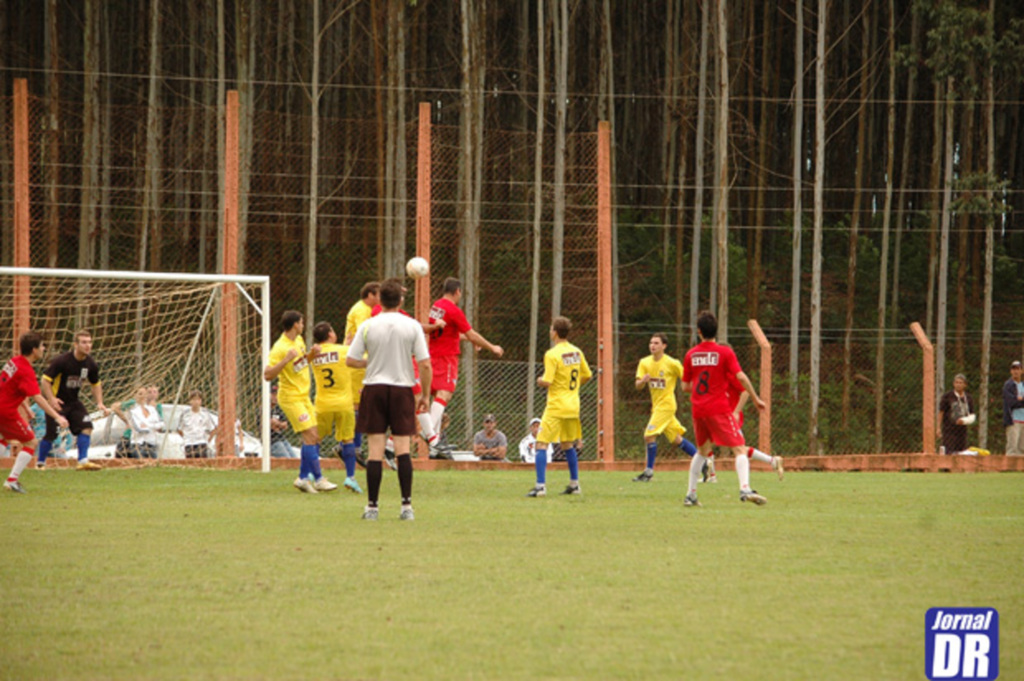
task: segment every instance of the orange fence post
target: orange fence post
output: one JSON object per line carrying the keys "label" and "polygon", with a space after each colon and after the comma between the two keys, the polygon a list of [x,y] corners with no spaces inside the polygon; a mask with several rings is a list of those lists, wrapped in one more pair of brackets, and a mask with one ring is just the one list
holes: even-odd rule
{"label": "orange fence post", "polygon": [[597,164],[597,193],[598,269],[597,275],[598,287],[597,335],[598,361],[598,432],[597,459],[609,464],[614,461],[615,436],[614,421],[614,341],[612,319],[612,251],[611,224],[612,220],[610,154],[611,142],[610,122],[602,121],[598,125]]}
{"label": "orange fence post", "polygon": [[767,454],[771,454],[771,420],[772,398],[772,348],[757,320],[751,319],[747,324],[760,348],[761,362],[760,370],[761,374],[759,389],[761,399],[767,404],[764,412],[760,414],[759,423],[759,449]]}
{"label": "orange fence post", "polygon": [[923,352],[922,432],[923,436],[923,454],[935,454],[936,425],[935,416],[936,412],[935,397],[935,365],[934,348],[918,321],[909,325]]}
{"label": "orange fence post", "polygon": [[[28,91],[26,79],[20,78],[14,80],[14,252],[13,266],[18,267],[30,267],[30,217]],[[14,278],[13,285],[14,306],[13,337],[15,353],[19,352],[19,338],[30,328],[30,293],[29,278],[19,276]]]}
{"label": "orange fence post", "polygon": [[[218,456],[234,456],[236,412],[236,346],[237,326],[236,309],[238,292],[234,284],[224,284],[222,291],[221,332],[219,371],[219,417]],[[225,120],[224,251],[221,274],[238,274],[238,209],[239,187],[239,99],[237,90],[227,91]]]}
{"label": "orange fence post", "polygon": [[[431,218],[432,200],[431,181],[432,148],[431,107],[430,102],[420,102],[419,109],[417,155],[416,241],[416,254],[431,262]],[[415,317],[423,322],[428,318],[431,301],[431,277],[429,273],[416,282],[414,309]],[[427,443],[417,436],[417,452],[425,456],[428,451]]]}

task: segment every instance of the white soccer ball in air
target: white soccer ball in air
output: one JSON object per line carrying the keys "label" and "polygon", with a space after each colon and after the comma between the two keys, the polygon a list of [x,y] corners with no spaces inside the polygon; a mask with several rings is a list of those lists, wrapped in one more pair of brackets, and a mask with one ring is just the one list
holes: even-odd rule
{"label": "white soccer ball in air", "polygon": [[429,273],[429,263],[425,258],[417,256],[410,259],[406,265],[406,271],[409,277],[413,279],[419,279],[428,275]]}

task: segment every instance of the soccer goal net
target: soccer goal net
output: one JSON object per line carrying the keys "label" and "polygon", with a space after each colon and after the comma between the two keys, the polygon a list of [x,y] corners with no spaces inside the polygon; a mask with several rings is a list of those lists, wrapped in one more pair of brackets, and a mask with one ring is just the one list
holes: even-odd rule
{"label": "soccer goal net", "polygon": [[[262,458],[262,470],[269,470],[269,387],[262,379],[262,365],[269,351],[269,277],[202,275],[24,268],[0,268],[0,341],[6,349],[16,348],[20,334],[30,330],[42,334],[47,356],[36,368],[40,376],[53,357],[72,350],[77,330],[88,330],[92,338],[92,355],[99,367],[103,401],[114,412],[107,416],[97,410],[90,387],[84,384],[78,395],[91,416],[94,426],[89,452],[90,459],[123,459],[126,464],[172,463],[195,466],[244,467],[247,459]],[[59,457],[77,458],[75,439],[61,431],[52,451]],[[199,412],[194,412],[190,397],[197,393],[202,397]],[[207,448],[196,447],[197,434]],[[135,420],[153,419],[149,427]],[[44,421],[40,413],[36,426]]]}

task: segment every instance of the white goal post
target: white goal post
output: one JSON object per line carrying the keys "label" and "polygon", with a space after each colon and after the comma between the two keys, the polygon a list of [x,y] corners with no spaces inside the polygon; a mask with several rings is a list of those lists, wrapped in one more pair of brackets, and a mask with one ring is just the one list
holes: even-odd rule
{"label": "white goal post", "polygon": [[[186,458],[180,438],[174,433],[194,389],[203,395],[203,406],[216,424],[209,462],[216,456],[219,464],[258,455],[264,472],[270,471],[270,385],[261,377],[270,346],[270,277],[261,275],[220,275],[0,267],[0,347],[16,349],[20,335],[30,330],[40,332],[47,347],[46,360],[71,349],[76,330],[89,329],[93,338],[93,355],[99,365],[104,401],[108,407],[127,405],[143,386],[157,386],[163,391],[159,402],[167,428],[156,449],[155,460],[168,462]],[[107,440],[120,439],[127,424],[110,416],[103,427],[94,427],[90,457],[112,444]],[[90,411],[94,406],[89,388],[80,390],[80,397]]]}

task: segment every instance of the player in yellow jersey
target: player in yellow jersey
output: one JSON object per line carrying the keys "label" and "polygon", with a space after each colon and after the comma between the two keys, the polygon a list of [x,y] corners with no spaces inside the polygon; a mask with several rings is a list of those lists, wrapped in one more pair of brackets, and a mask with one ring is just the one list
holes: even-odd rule
{"label": "player in yellow jersey", "polygon": [[637,482],[648,482],[652,479],[657,450],[657,437],[662,434],[674,445],[691,457],[697,452],[695,445],[683,437],[686,431],[677,418],[676,389],[682,377],[683,367],[680,361],[666,354],[668,339],[666,334],[660,332],[653,334],[649,342],[650,355],[640,361],[637,368],[635,386],[637,390],[649,389],[652,405],[650,419],[644,431],[644,437],[646,449],[646,466],[643,472],[632,481]]}
{"label": "player in yellow jersey", "polygon": [[[310,386],[309,362],[319,354],[320,348],[315,344],[307,354],[302,334],[304,327],[303,314],[293,310],[283,312],[281,323],[282,334],[272,347],[264,373],[265,381],[279,380],[278,402],[292,427],[302,438],[300,474],[293,484],[300,491],[310,493],[335,490],[337,486],[322,475],[319,459],[319,438],[315,413],[309,396]],[[312,474],[314,483],[307,477]]]}
{"label": "player in yellow jersey", "polygon": [[572,327],[570,319],[564,317],[555,317],[550,328],[550,336],[553,346],[544,355],[544,375],[537,380],[538,385],[548,389],[547,401],[535,447],[536,486],[526,495],[530,497],[546,496],[547,447],[550,442],[560,442],[567,461],[570,475],[570,483],[561,494],[581,494],[578,476],[578,461],[575,443],[582,435],[580,420],[580,389],[593,375],[582,351],[567,340]]}
{"label": "player in yellow jersey", "polygon": [[[346,321],[344,345],[349,346],[352,342],[357,328],[372,316],[373,308],[380,303],[380,283],[375,281],[365,283],[360,292],[360,300],[353,304],[347,315]],[[366,370],[346,367],[349,372],[353,399],[354,412],[358,414],[362,388]],[[360,433],[356,433],[353,441],[355,450],[358,451],[362,443]]]}
{"label": "player in yellow jersey", "polygon": [[337,336],[330,323],[323,321],[316,324],[313,331],[313,340],[320,348],[320,354],[312,360],[313,372],[316,388],[316,417],[318,432],[321,440],[332,433],[339,444],[338,453],[344,462],[346,470],[345,487],[360,495],[362,491],[355,478],[356,454],[354,442],[355,422],[349,367],[345,364],[349,346],[337,344]]}

